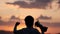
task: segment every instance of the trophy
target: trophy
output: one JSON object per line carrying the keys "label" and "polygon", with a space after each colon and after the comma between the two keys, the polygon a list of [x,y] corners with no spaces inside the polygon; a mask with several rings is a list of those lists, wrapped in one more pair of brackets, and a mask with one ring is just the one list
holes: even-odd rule
{"label": "trophy", "polygon": [[41,24],[40,23],[38,20],[36,23],[35,21],[35,26],[39,27],[40,28],[42,32],[46,32],[48,28],[49,27],[44,26]]}

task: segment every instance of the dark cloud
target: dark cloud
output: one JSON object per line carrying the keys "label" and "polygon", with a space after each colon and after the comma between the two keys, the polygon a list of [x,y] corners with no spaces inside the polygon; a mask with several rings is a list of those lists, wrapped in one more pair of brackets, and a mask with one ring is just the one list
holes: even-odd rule
{"label": "dark cloud", "polygon": [[1,20],[0,22],[0,26],[9,26],[14,25],[15,22],[13,21],[5,21]]}
{"label": "dark cloud", "polygon": [[60,0],[58,0],[59,7],[60,9]]}
{"label": "dark cloud", "polygon": [[21,19],[15,16],[13,14],[10,19],[11,20],[19,20]]}
{"label": "dark cloud", "polygon": [[17,17],[13,15],[14,16],[9,17],[11,18],[7,20],[9,21],[5,21],[1,19],[0,22],[0,26],[3,26],[8,25],[9,26],[14,25],[18,20],[20,23],[20,19]]}
{"label": "dark cloud", "polygon": [[40,24],[43,24],[45,26],[56,27],[60,27],[60,22],[51,22],[53,23],[47,22],[43,22]]}
{"label": "dark cloud", "polygon": [[6,25],[6,22],[2,20],[0,20],[0,27],[2,25]]}
{"label": "dark cloud", "polygon": [[49,20],[53,18],[49,16],[46,16],[40,15],[37,19]]}
{"label": "dark cloud", "polygon": [[16,1],[12,3],[8,2],[6,4],[18,5],[19,6],[23,8],[35,8],[46,9],[47,6],[48,8],[48,4],[49,4],[53,1],[51,0],[36,0],[36,1],[29,4],[27,2],[21,1]]}
{"label": "dark cloud", "polygon": [[0,21],[2,19],[1,15],[0,17]]}
{"label": "dark cloud", "polygon": [[3,22],[1,15],[0,17],[0,25],[2,25],[4,21]]}

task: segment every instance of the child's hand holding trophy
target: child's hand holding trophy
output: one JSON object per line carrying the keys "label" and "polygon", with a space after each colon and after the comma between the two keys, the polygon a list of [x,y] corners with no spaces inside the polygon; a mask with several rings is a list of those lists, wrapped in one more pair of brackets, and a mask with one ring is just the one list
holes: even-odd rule
{"label": "child's hand holding trophy", "polygon": [[48,28],[49,27],[44,26],[41,24],[40,23],[38,20],[36,23],[35,21],[35,26],[39,27],[40,28],[42,32],[46,32]]}

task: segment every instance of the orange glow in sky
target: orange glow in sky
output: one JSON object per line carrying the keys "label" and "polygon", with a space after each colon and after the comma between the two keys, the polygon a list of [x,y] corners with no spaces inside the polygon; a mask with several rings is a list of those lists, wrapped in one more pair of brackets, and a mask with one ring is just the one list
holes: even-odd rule
{"label": "orange glow in sky", "polygon": [[[17,5],[16,6],[12,5],[9,5],[8,3],[8,5],[4,3],[8,1],[8,0],[1,0],[3,1],[0,1],[1,2],[0,5],[0,16],[4,19],[2,20],[7,20],[8,19],[13,15],[14,15],[20,18],[20,19],[24,19],[27,15],[30,15],[34,17],[34,19],[35,19],[41,15],[47,16],[51,16],[53,18],[49,21],[52,22],[59,22],[60,24],[60,9],[56,8],[58,7],[58,4],[55,3],[58,1],[53,1],[52,4],[52,9],[46,8],[48,9],[43,9],[31,8],[33,9],[27,8],[22,8]],[[11,26],[5,25],[7,26],[3,25],[3,27],[1,24],[0,29],[1,30],[13,31],[14,25],[13,26],[9,25]],[[55,27],[57,28],[53,27],[49,27],[48,31],[46,31],[52,33],[53,31],[53,33],[57,31],[58,32],[60,32],[60,27]],[[23,23],[17,27],[17,30],[21,29],[25,27],[26,27],[24,23]],[[10,2],[13,2],[15,0],[9,0]]]}

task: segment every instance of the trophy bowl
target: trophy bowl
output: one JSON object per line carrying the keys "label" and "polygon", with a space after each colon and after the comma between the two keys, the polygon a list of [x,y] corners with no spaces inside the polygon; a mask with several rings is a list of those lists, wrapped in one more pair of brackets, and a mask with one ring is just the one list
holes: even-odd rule
{"label": "trophy bowl", "polygon": [[35,21],[35,26],[39,27],[41,30],[41,31],[46,32],[48,28],[49,27],[44,26],[41,24],[40,23],[38,20],[36,23]]}
{"label": "trophy bowl", "polygon": [[46,32],[48,28],[49,27],[43,26],[41,29],[41,31]]}

